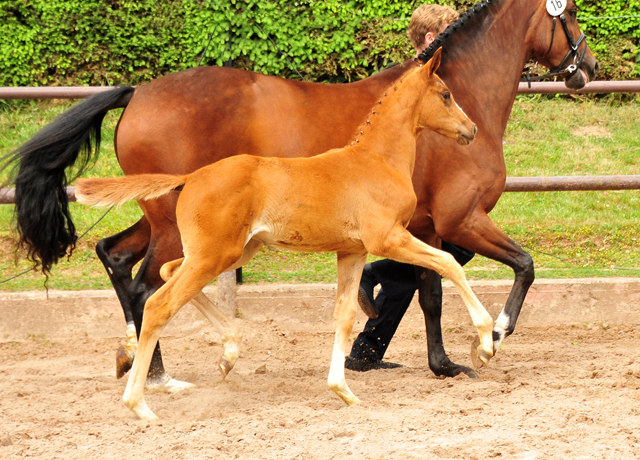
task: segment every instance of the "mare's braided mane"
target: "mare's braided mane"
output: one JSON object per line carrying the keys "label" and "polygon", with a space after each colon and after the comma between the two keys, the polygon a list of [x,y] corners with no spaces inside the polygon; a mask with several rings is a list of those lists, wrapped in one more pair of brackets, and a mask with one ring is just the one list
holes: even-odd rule
{"label": "mare's braided mane", "polygon": [[464,13],[454,22],[447,27],[428,47],[423,50],[415,60],[425,63],[432,58],[436,50],[442,46],[449,38],[451,36],[486,9],[493,1],[494,4],[496,0],[484,0],[476,5],[472,8]]}
{"label": "mare's braided mane", "polygon": [[[490,4],[497,2],[499,0],[483,0],[472,8],[464,13],[444,31],[426,48],[422,51],[415,61],[422,64],[427,62],[432,58],[435,51],[439,48],[454,34],[472,20],[477,18],[479,14],[485,12]],[[397,90],[397,85],[402,83],[406,75],[393,83],[376,104],[372,110],[368,115],[366,121],[358,127],[354,141],[348,145],[353,146],[360,142],[360,138],[365,134],[365,128],[371,128],[371,120],[372,116],[377,114],[376,108],[383,103],[383,101],[387,96],[389,91],[393,90]]]}

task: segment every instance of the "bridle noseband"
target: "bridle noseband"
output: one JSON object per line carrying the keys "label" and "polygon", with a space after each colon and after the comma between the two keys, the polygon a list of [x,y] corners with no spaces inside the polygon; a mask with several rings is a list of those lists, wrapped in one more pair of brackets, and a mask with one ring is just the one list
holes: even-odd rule
{"label": "bridle noseband", "polygon": [[[558,16],[562,25],[569,44],[570,48],[566,55],[559,65],[551,69],[545,75],[530,77],[530,69],[527,69],[526,78],[530,89],[532,81],[539,81],[550,77],[565,76],[571,75],[577,72],[584,59],[585,54],[588,47],[585,34],[581,33],[580,37],[575,42],[568,27],[566,18],[564,13]],[[551,42],[547,51],[544,55],[543,60],[548,55],[553,45],[556,26],[556,16],[553,16],[553,22]],[[585,46],[581,53],[578,49],[584,41]],[[567,64],[571,58],[573,63]]]}

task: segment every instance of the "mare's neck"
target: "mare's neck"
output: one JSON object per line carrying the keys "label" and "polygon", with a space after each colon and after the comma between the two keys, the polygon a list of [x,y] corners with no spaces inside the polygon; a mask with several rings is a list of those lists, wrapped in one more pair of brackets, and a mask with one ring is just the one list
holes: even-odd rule
{"label": "mare's neck", "polygon": [[528,30],[536,7],[535,2],[527,2],[512,0],[502,0],[487,6],[492,10],[482,19],[481,32],[471,35],[461,30],[451,37],[444,46],[442,63],[438,73],[451,90],[458,103],[472,120],[477,124],[479,135],[492,137],[497,143],[502,139],[516,94],[523,66],[531,53],[526,44]]}

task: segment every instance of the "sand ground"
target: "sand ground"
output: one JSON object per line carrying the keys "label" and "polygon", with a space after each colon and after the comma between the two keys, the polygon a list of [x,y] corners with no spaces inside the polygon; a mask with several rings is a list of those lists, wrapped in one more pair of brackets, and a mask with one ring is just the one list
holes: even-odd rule
{"label": "sand ground", "polygon": [[[130,458],[159,459],[423,459],[640,459],[640,326],[595,324],[554,327],[520,327],[506,342],[489,367],[481,370],[479,380],[461,376],[451,379],[436,379],[427,366],[425,332],[418,309],[410,309],[411,320],[404,320],[387,353],[387,359],[404,364],[402,369],[359,373],[347,371],[349,386],[364,403],[348,408],[326,386],[333,339],[331,331],[317,332],[311,322],[306,329],[289,330],[273,320],[238,319],[245,333],[241,358],[225,382],[215,367],[222,346],[215,331],[208,327],[181,337],[162,338],[166,367],[173,377],[194,383],[198,386],[175,395],[147,394],[147,402],[161,419],[153,422],[140,421],[120,402],[127,378],[115,379],[114,352],[124,339],[93,337],[82,333],[55,342],[42,335],[29,335],[24,340],[0,342],[0,458],[75,459]],[[453,361],[470,366],[469,347],[476,331],[468,325],[445,329],[445,345]]]}

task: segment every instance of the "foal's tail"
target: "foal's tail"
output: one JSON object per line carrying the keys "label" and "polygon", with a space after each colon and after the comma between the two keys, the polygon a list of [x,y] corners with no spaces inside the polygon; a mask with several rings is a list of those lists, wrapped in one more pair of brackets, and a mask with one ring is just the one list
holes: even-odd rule
{"label": "foal's tail", "polygon": [[78,202],[84,204],[105,207],[116,205],[121,205],[128,201],[135,200],[149,200],[163,196],[185,184],[187,176],[183,176],[160,174],[143,174],[112,178],[100,178],[78,179],[75,193]]}

